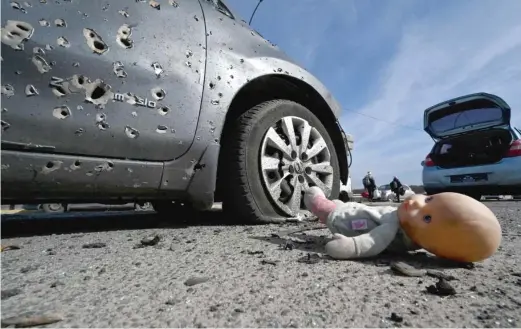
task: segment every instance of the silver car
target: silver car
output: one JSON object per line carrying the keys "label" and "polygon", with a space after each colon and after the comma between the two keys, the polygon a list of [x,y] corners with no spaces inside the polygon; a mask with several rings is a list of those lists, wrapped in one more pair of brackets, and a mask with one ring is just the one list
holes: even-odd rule
{"label": "silver car", "polygon": [[510,124],[511,110],[508,104],[498,96],[486,93],[476,93],[449,100],[431,107],[424,111],[424,129],[435,141],[433,148],[422,163],[423,169],[423,183],[426,193],[431,194],[447,191],[459,192],[478,199],[483,195],[506,194],[521,194],[521,132]]}
{"label": "silver car", "polygon": [[338,122],[342,109],[328,89],[315,77],[247,24],[221,0],[154,1],[136,0],[77,0],[73,1],[2,1],[1,139],[2,147],[2,203],[18,204],[29,203],[100,203],[151,202],[156,210],[169,215],[181,209],[210,209],[215,201],[221,201],[231,217],[246,221],[269,222],[298,217],[305,212],[302,202],[303,189],[311,185],[318,185],[332,198],[338,198],[341,183],[346,185],[348,176],[347,137]]}

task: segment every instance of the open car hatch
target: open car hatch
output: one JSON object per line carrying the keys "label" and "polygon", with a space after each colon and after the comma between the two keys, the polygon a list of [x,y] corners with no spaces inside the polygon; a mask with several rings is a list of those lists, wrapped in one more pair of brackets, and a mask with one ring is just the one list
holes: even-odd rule
{"label": "open car hatch", "polygon": [[502,99],[495,95],[484,93],[475,93],[448,100],[433,106],[425,110],[424,115],[424,129],[433,139],[437,140],[473,131],[496,127],[510,127],[511,110],[508,104]]}

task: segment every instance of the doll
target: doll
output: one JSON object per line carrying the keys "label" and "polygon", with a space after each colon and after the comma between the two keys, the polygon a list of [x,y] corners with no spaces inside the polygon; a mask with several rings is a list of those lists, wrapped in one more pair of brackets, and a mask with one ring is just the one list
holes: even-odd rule
{"label": "doll", "polygon": [[308,210],[317,216],[322,223],[326,224],[333,234],[333,239],[324,246],[327,254],[336,259],[345,259],[364,258],[378,255],[385,250],[401,252],[424,249],[439,257],[461,262],[471,262],[480,261],[492,256],[500,245],[502,233],[498,220],[489,208],[480,202],[462,194],[447,192],[429,196],[417,194],[406,198],[398,208],[391,206],[370,206],[353,202],[343,203],[339,200],[329,201],[319,187],[310,187],[305,193],[304,202]]}

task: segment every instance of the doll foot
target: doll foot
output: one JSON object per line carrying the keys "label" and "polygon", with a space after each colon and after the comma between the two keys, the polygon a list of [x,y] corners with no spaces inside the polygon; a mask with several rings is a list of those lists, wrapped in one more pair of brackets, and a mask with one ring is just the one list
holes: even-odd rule
{"label": "doll foot", "polygon": [[311,187],[305,191],[304,199],[304,203],[307,209],[311,211],[312,211],[313,206],[315,198],[318,197],[325,199],[327,199],[324,193],[319,187],[315,186]]}

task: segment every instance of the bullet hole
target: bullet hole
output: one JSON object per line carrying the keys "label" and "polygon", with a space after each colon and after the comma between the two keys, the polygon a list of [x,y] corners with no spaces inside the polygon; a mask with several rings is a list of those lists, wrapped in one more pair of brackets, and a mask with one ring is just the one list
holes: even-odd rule
{"label": "bullet hole", "polygon": [[[41,74],[48,72],[51,70],[51,67],[43,57],[39,55],[35,55],[32,59],[33,65],[34,63],[38,70]],[[57,78],[55,79],[59,79],[61,78]]]}
{"label": "bullet hole", "polygon": [[157,78],[159,78],[163,72],[163,70],[162,65],[157,62],[155,62],[151,64],[151,65],[153,69],[155,74],[156,74]]}
{"label": "bullet hole", "polygon": [[211,82],[209,84],[210,89],[214,89],[215,87],[215,83]]}
{"label": "bullet hole", "polygon": [[113,71],[115,75],[119,78],[125,78],[127,77],[127,73],[124,70],[124,65],[119,61],[117,61],[113,63]]}
{"label": "bullet hole", "polygon": [[75,62],[71,65],[74,67],[79,67],[80,65],[80,63],[79,62]]}
{"label": "bullet hole", "polygon": [[223,94],[219,92],[218,95],[221,99],[223,96]]}
{"label": "bullet hole", "polygon": [[244,59],[240,59],[240,63],[244,63]]}
{"label": "bullet hole", "polygon": [[8,128],[9,130],[10,124],[3,120],[1,120],[1,127],[2,131],[6,131]]}
{"label": "bullet hole", "polygon": [[9,46],[14,49],[19,51],[24,50],[24,43],[31,38],[34,32],[34,29],[31,24],[21,21],[8,20],[5,25],[1,30],[1,42]]}
{"label": "bullet hole", "polygon": [[33,7],[32,4],[26,1],[24,2],[24,6],[29,7],[27,8]]}
{"label": "bullet hole", "polygon": [[231,77],[229,78],[234,79],[234,76],[232,75],[229,76]]}
{"label": "bullet hole", "polygon": [[92,29],[88,28],[84,28],[83,30],[83,34],[86,40],[87,44],[92,51],[97,54],[100,55],[104,53],[109,50],[109,48],[99,35]]}
{"label": "bullet hole", "polygon": [[118,44],[122,47],[128,49],[133,47],[133,42],[130,38],[131,34],[132,34],[132,30],[130,26],[126,24],[123,24],[118,30],[116,39]]}
{"label": "bullet hole", "polygon": [[72,113],[68,106],[64,105],[56,107],[53,110],[53,116],[58,119],[62,120],[66,119],[72,115]]}
{"label": "bullet hole", "polygon": [[49,72],[51,69],[51,67],[43,57],[39,55],[34,55],[32,58],[32,62],[36,67],[38,71],[42,74]]}
{"label": "bullet hole", "polygon": [[125,128],[125,132],[127,136],[128,137],[133,139],[139,137],[139,131],[129,126],[126,126]]}
{"label": "bullet hole", "polygon": [[81,162],[78,160],[77,160],[72,164],[71,164],[70,168],[71,170],[75,170],[80,169],[81,165]]}
{"label": "bullet hole", "polygon": [[127,11],[123,10],[119,10],[118,13],[126,18],[128,18],[130,16]]}
{"label": "bullet hole", "polygon": [[52,45],[46,44],[45,49],[48,51],[50,51],[54,49],[54,47]]}
{"label": "bullet hole", "polygon": [[21,75],[22,73],[23,72],[18,70],[16,71],[15,72],[16,75]]}
{"label": "bullet hole", "polygon": [[193,52],[191,50],[187,50],[186,53],[186,57],[188,58],[193,56]]}
{"label": "bullet hole", "polygon": [[70,42],[64,37],[62,36],[57,39],[57,44],[62,47],[67,48],[71,47],[70,46]]}
{"label": "bullet hole", "polygon": [[34,47],[33,50],[33,54],[37,54],[40,55],[45,56],[45,52],[42,48],[38,47]]}
{"label": "bullet hole", "polygon": [[111,171],[113,170],[114,166],[114,165],[111,161],[104,163],[96,166],[94,169],[96,172]]}
{"label": "bullet hole", "polygon": [[43,27],[49,27],[50,25],[50,23],[46,20],[44,19],[40,19],[39,22],[40,26]]}
{"label": "bullet hole", "polygon": [[220,103],[220,101],[218,100],[211,100],[211,104],[214,105],[219,105]]}
{"label": "bullet hole", "polygon": [[221,81],[219,80],[221,80],[221,76],[217,76],[217,80]]}
{"label": "bullet hole", "polygon": [[102,80],[98,79],[91,83],[85,85],[85,100],[96,105],[105,105],[111,99],[113,94],[110,90],[111,86],[105,83]]}
{"label": "bullet hole", "polygon": [[175,8],[177,8],[179,6],[177,2],[173,0],[169,0],[169,4]]}
{"label": "bullet hole", "polygon": [[159,114],[164,115],[165,115],[171,110],[166,106],[161,106],[158,110]]}
{"label": "bullet hole", "polygon": [[161,100],[165,98],[166,94],[166,92],[162,89],[158,87],[156,87],[151,90],[151,91],[152,96],[157,100]]}
{"label": "bullet hole", "polygon": [[195,15],[193,17],[195,21],[199,21],[198,17]]}
{"label": "bullet hole", "polygon": [[98,129],[103,130],[107,130],[109,128],[109,124],[105,122],[97,122],[96,125],[98,128]]}
{"label": "bullet hole", "polygon": [[66,89],[62,86],[60,85],[58,86],[53,86],[52,91],[57,97],[61,97],[66,95],[67,93]]}
{"label": "bullet hole", "polygon": [[3,113],[8,112],[8,109],[6,108],[2,108],[1,112]]}
{"label": "bullet hole", "polygon": [[80,128],[75,131],[75,135],[80,136],[86,131],[82,128]]}
{"label": "bullet hole", "polygon": [[160,4],[158,2],[154,0],[150,0],[149,3],[150,6],[155,9],[160,10]]}
{"label": "bullet hole", "polygon": [[67,27],[67,24],[65,20],[61,19],[55,19],[54,24],[56,25],[54,26],[61,27]]}
{"label": "bullet hole", "polygon": [[50,63],[51,67],[56,65],[58,63],[55,61],[51,61]]}
{"label": "bullet hole", "polygon": [[55,161],[49,161],[44,167],[43,165],[42,172],[44,174],[48,174],[56,170],[60,169],[63,162],[61,161],[53,160]]}
{"label": "bullet hole", "polygon": [[134,111],[130,114],[134,117],[137,117],[138,115],[136,111]]}
{"label": "bullet hole", "polygon": [[16,10],[20,10],[25,9],[17,2],[11,1],[10,4],[12,8]]}
{"label": "bullet hole", "polygon": [[9,98],[15,95],[15,90],[13,86],[9,84],[3,84],[1,88],[1,94]]}
{"label": "bullet hole", "polygon": [[106,114],[102,113],[98,113],[97,115],[96,113],[96,122],[101,122],[106,121],[106,118],[107,120]]}
{"label": "bullet hole", "polygon": [[161,133],[162,134],[167,132],[168,131],[168,127],[167,127],[164,125],[158,125],[157,129],[156,130],[157,133]]}
{"label": "bullet hole", "polygon": [[185,65],[190,68],[192,67],[192,63],[188,61],[184,63],[186,64]]}
{"label": "bullet hole", "polygon": [[79,105],[77,106],[77,110],[81,111],[82,110],[84,109],[83,106]]}
{"label": "bullet hole", "polygon": [[37,89],[32,85],[27,85],[25,88],[25,93],[27,97],[39,95],[39,93]]}

